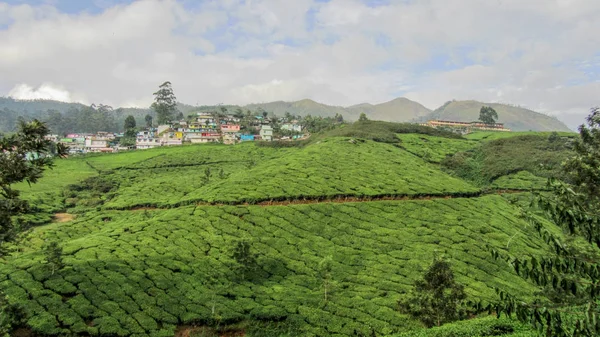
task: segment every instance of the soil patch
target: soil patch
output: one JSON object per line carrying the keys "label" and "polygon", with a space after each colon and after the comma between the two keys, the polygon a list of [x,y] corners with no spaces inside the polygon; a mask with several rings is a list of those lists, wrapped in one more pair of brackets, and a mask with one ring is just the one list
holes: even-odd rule
{"label": "soil patch", "polygon": [[187,325],[183,326],[178,326],[175,332],[175,337],[197,337],[201,336],[214,337],[244,337],[246,334],[244,330],[235,329],[231,329],[217,330],[213,328],[205,326],[192,326]]}
{"label": "soil patch", "polygon": [[76,217],[72,214],[66,213],[58,213],[54,214],[54,222],[62,223],[71,221]]}

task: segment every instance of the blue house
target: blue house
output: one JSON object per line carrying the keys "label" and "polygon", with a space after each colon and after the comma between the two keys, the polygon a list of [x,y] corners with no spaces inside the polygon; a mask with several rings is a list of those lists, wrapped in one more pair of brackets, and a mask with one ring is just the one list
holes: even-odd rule
{"label": "blue house", "polygon": [[240,140],[243,141],[254,141],[254,135],[246,135],[242,134],[241,136],[240,134]]}

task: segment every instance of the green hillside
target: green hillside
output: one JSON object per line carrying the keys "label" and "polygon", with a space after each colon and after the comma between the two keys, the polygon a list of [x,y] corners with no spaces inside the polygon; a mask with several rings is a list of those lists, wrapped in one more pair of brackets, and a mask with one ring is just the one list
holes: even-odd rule
{"label": "green hillside", "polygon": [[365,113],[370,119],[397,122],[407,122],[428,115],[431,111],[422,105],[406,98],[400,97],[388,102],[374,105],[366,103],[353,106],[346,108],[346,109],[355,121],[361,113]]}
{"label": "green hillside", "polygon": [[346,111],[343,107],[326,105],[327,104],[322,104],[309,99],[305,99],[299,101],[289,102],[279,101],[264,103],[250,104],[243,107],[245,109],[249,109],[254,111],[260,108],[264,109],[266,111],[272,112],[279,116],[283,116],[287,112],[297,115],[304,116],[310,114],[314,116],[333,117],[337,114],[341,114],[345,117],[349,117]]}
{"label": "green hillside", "polygon": [[490,106],[497,111],[499,117],[497,122],[504,123],[506,127],[514,131],[561,131],[570,132],[571,130],[562,122],[555,118],[524,108],[504,104],[494,103],[485,103],[469,100],[467,101],[450,101],[420,120],[424,121],[430,119],[448,120],[453,121],[469,122],[478,120],[480,109],[483,105]]}
{"label": "green hillside", "polygon": [[[338,129],[295,147],[262,146],[256,142],[236,145],[195,145],[63,159],[36,184],[18,186],[37,212],[26,216],[31,222],[46,223],[31,230],[10,257],[0,262],[0,285],[12,303],[20,303],[27,315],[21,333],[44,335],[143,336],[203,335],[244,334],[251,336],[361,336],[401,334],[405,336],[486,336],[486,331],[501,329],[505,336],[532,336],[527,328],[509,321],[476,320],[463,325],[423,331],[421,323],[397,311],[397,304],[437,254],[449,258],[458,281],[465,285],[470,300],[494,301],[496,287],[527,297],[537,296],[537,289],[516,275],[509,266],[492,258],[487,246],[513,254],[544,254],[548,247],[520,217],[514,204],[494,190],[543,180],[545,171],[505,172],[483,187],[442,166],[452,155],[492,149],[503,156],[512,155],[501,150],[518,144],[471,140],[416,125],[410,134],[407,125],[369,122]],[[230,251],[241,240],[247,240],[257,257],[255,266],[242,278]],[[40,248],[48,241],[57,241],[64,250],[66,267],[52,275]],[[556,150],[545,146],[547,136],[517,137],[519,147],[543,153]],[[318,264],[330,255],[333,262],[328,298],[325,302]],[[383,130],[383,135],[375,138],[373,130]],[[48,222],[55,215],[61,222]]]}

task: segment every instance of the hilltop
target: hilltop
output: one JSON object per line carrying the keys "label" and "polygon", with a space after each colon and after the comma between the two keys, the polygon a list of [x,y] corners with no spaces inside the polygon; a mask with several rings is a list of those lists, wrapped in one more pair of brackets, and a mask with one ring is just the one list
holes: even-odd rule
{"label": "hilltop", "polygon": [[[422,324],[397,311],[397,303],[437,253],[449,257],[458,280],[473,300],[494,301],[496,286],[527,298],[538,296],[537,289],[514,273],[510,266],[491,257],[488,246],[510,254],[545,254],[550,248],[519,215],[515,202],[523,191],[543,187],[543,178],[555,173],[539,169],[538,159],[552,165],[568,152],[567,138],[547,134],[531,135],[511,134],[506,139],[488,140],[490,132],[468,138],[416,125],[367,121],[328,131],[302,143],[246,143],[230,146],[214,144],[181,146],[112,154],[80,156],[58,161],[38,184],[18,186],[24,197],[32,202],[35,212],[22,219],[38,223],[9,259],[0,262],[0,286],[14,303],[20,303],[27,314],[23,330],[46,335],[76,334],[134,336],[215,335],[229,333],[253,336],[307,335],[328,336],[384,335],[422,331]],[[247,278],[240,278],[230,252],[239,240],[247,240],[257,255],[256,266]],[[51,275],[40,248],[45,240],[57,240],[63,248],[66,268]],[[446,158],[491,150],[490,158],[478,155],[469,161],[489,179],[477,181],[461,174],[461,165],[446,165]],[[521,331],[518,337],[530,336],[524,328],[509,321],[484,320],[446,329],[465,333],[500,323],[506,333]],[[330,255],[332,260],[332,288],[325,302],[318,264]],[[519,155],[522,164],[512,162],[504,171],[489,160],[501,161]],[[560,230],[549,225],[547,229],[560,236]],[[559,156],[547,156],[560,147]],[[538,156],[527,155],[530,147]]]}
{"label": "hilltop", "polygon": [[[414,123],[426,121],[430,119],[437,119],[470,122],[479,119],[479,109],[484,105],[492,106],[499,113],[499,122],[503,123],[514,131],[571,131],[564,123],[555,118],[527,109],[514,106],[496,103],[485,103],[474,101],[450,101],[433,111],[416,102],[401,97],[390,101],[378,104],[363,103],[347,107],[335,106],[324,104],[308,99],[290,102],[279,101],[264,103],[249,104],[244,106],[231,105],[213,106],[195,106],[179,103],[178,108],[185,116],[198,111],[213,111],[224,108],[232,112],[238,109],[256,111],[260,109],[273,113],[281,117],[287,112],[295,115],[304,116],[309,114],[313,116],[332,117],[337,114],[342,115],[347,121],[356,121],[361,113],[365,113],[369,119],[396,122],[410,122]],[[70,111],[84,108],[84,105],[77,103],[68,103],[46,100],[20,101],[9,98],[0,98],[0,110],[7,109],[14,112],[5,112],[0,115],[0,131],[10,131],[19,116],[30,118],[39,118],[43,120],[50,118],[48,110],[58,111],[64,114]],[[115,108],[113,112],[115,130],[121,127],[127,115],[133,115],[139,125],[144,125],[144,116],[148,114],[153,115],[153,111],[147,108]],[[112,129],[99,131],[114,131]]]}
{"label": "hilltop", "polygon": [[433,119],[467,122],[476,121],[479,117],[479,112],[482,106],[490,106],[496,110],[499,116],[498,123],[504,123],[506,127],[515,131],[571,131],[564,123],[553,117],[542,114],[525,108],[497,103],[484,103],[471,100],[467,101],[449,101],[423,118],[418,120],[423,121]]}

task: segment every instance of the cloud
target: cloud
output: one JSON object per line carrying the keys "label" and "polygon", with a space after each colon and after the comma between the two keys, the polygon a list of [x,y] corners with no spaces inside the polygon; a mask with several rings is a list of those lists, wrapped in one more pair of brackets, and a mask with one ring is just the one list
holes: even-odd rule
{"label": "cloud", "polygon": [[68,11],[68,1],[57,0],[43,5],[13,5],[0,3],[0,92],[33,97],[48,95],[63,100],[87,99],[98,104],[148,106],[158,85],[166,80],[172,81],[178,100],[192,104],[245,103],[309,98],[329,104],[350,105],[365,102],[380,102],[403,96],[416,100],[433,109],[451,99],[473,99],[517,104],[558,116],[572,126],[579,124],[591,105],[600,105],[599,85],[600,63],[600,20],[600,2],[584,0],[448,0],[367,2],[356,0],[333,0],[326,2],[314,0],[283,1],[273,0],[179,0],[143,0],[127,3],[111,0],[97,0],[94,9]]}
{"label": "cloud", "polygon": [[[8,92],[8,96],[17,99],[26,100],[45,99],[61,101],[66,102],[73,102],[74,100],[70,92],[59,86],[55,85],[51,83],[44,83],[38,87],[34,88],[26,84],[21,84],[17,85],[12,89]],[[78,102],[86,101],[83,99],[79,99]]]}

